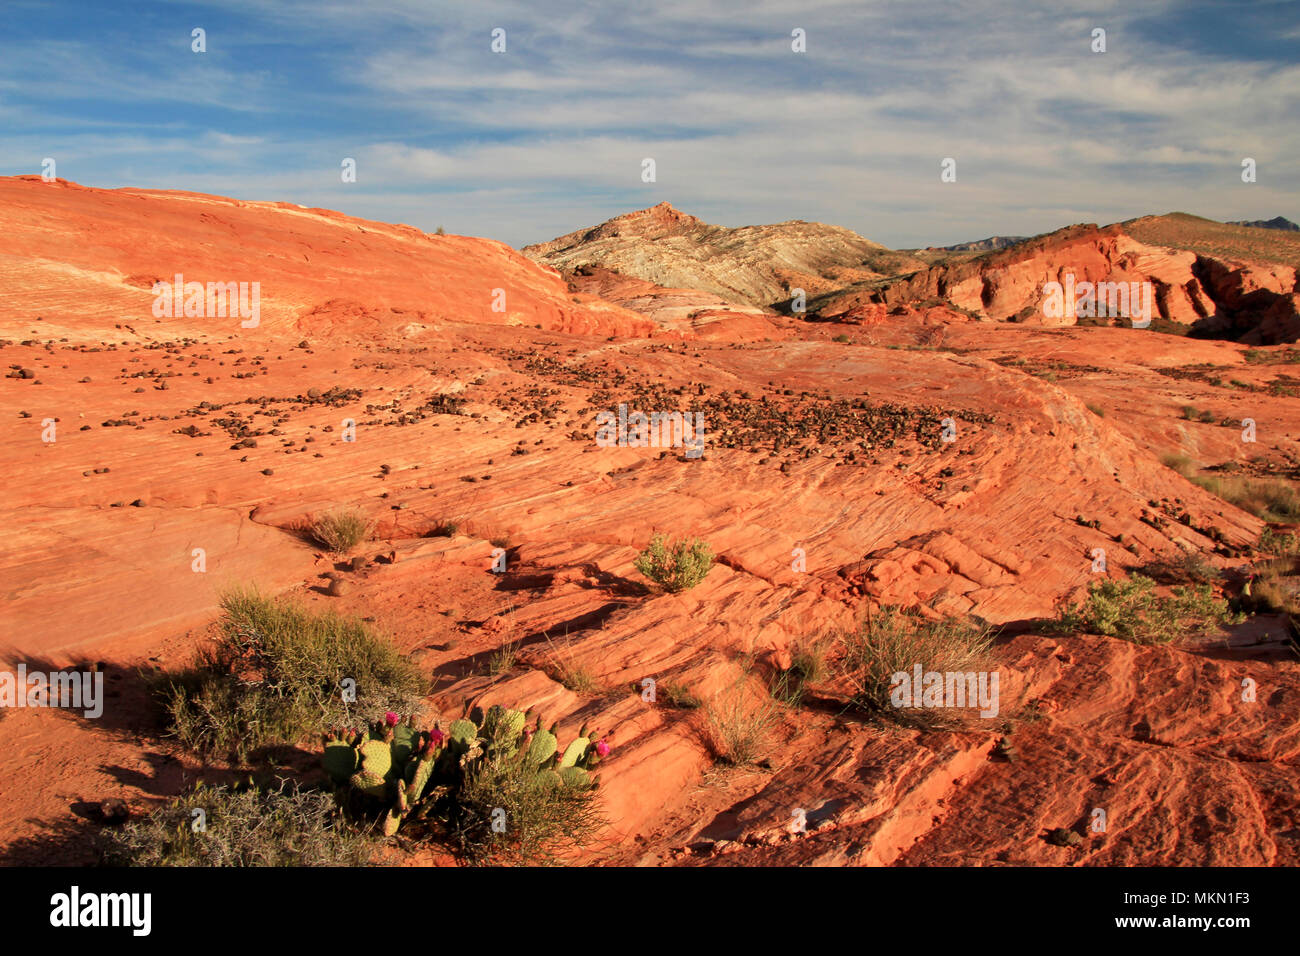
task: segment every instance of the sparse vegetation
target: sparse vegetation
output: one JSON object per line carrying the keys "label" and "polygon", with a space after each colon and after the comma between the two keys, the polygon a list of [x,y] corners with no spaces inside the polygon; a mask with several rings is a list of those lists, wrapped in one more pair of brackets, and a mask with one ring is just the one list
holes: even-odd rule
{"label": "sparse vegetation", "polygon": [[459,518],[441,518],[436,521],[426,536],[429,537],[454,537],[459,533],[460,529],[464,522]]}
{"label": "sparse vegetation", "polygon": [[588,694],[600,694],[608,690],[607,686],[597,678],[590,668],[575,661],[572,653],[558,646],[547,637],[547,643],[550,649],[547,661],[547,671],[564,686],[575,693]]}
{"label": "sparse vegetation", "polygon": [[1228,502],[1267,521],[1282,523],[1300,521],[1300,494],[1293,483],[1280,479],[1208,476],[1194,478],[1195,483]]}
{"label": "sparse vegetation", "polygon": [[638,571],[670,593],[677,593],[692,588],[705,578],[713,565],[714,557],[707,543],[698,538],[681,541],[669,546],[664,535],[655,534],[646,550],[639,555],[634,564]]}
{"label": "sparse vegetation", "polygon": [[509,671],[516,665],[519,656],[520,646],[519,641],[511,641],[503,644],[491,653],[488,662],[488,673],[493,677]]}
{"label": "sparse vegetation", "polygon": [[702,706],[702,701],[692,689],[681,683],[669,680],[658,684],[656,691],[656,696],[665,700],[673,707],[679,709],[696,709]]}
{"label": "sparse vegetation", "polygon": [[1191,637],[1209,634],[1228,624],[1240,623],[1230,612],[1227,601],[1214,597],[1212,587],[1207,584],[1191,587],[1174,587],[1170,596],[1158,595],[1154,581],[1145,575],[1135,574],[1126,580],[1108,579],[1091,584],[1085,599],[1077,605],[1063,609],[1055,626],[1062,631],[1091,633],[1117,637],[1140,644],[1163,645],[1181,642]]}
{"label": "sparse vegetation", "polygon": [[1191,477],[1195,469],[1195,464],[1191,458],[1185,455],[1176,453],[1168,453],[1161,457],[1162,464],[1185,477]]}
{"label": "sparse vegetation", "polygon": [[924,672],[980,672],[994,669],[990,652],[993,637],[991,629],[979,620],[950,617],[931,619],[893,607],[885,607],[861,620],[856,628],[842,636],[845,653],[840,666],[854,692],[853,700],[858,707],[875,717],[903,724],[930,728],[958,723],[963,715],[950,708],[897,708],[891,699],[894,675],[900,672],[911,674],[918,663]]}
{"label": "sparse vegetation", "polygon": [[779,706],[768,696],[758,696],[749,691],[746,680],[743,675],[740,680],[705,703],[703,710],[703,732],[706,743],[717,759],[739,766],[757,763],[769,752],[772,733],[780,718]]}
{"label": "sparse vegetation", "polygon": [[346,554],[352,551],[370,536],[373,526],[360,511],[353,509],[330,512],[319,517],[311,524],[310,533],[319,542],[333,552],[339,554]]}
{"label": "sparse vegetation", "polygon": [[[340,818],[333,798],[327,793],[292,788],[210,787],[201,784],[145,816],[103,833],[105,863],[112,865],[143,866],[270,867],[299,866],[318,867],[366,865],[373,854],[373,842]],[[202,810],[203,828],[196,832],[194,810]]]}
{"label": "sparse vegetation", "polygon": [[1106,417],[1106,412],[1104,408],[1095,404],[1090,403],[1086,406],[1095,416],[1102,418]]}
{"label": "sparse vegetation", "polygon": [[771,690],[774,697],[792,708],[800,706],[809,687],[822,683],[830,674],[828,655],[834,639],[825,636],[798,641],[791,649],[791,663],[789,668],[779,671],[774,677]]}
{"label": "sparse vegetation", "polygon": [[1279,556],[1300,555],[1300,535],[1289,533],[1280,533],[1266,527],[1261,534],[1258,545],[1259,549],[1268,553]]}
{"label": "sparse vegetation", "polygon": [[1153,561],[1140,569],[1138,573],[1164,584],[1207,584],[1216,581],[1220,576],[1218,570],[1207,562],[1198,554],[1186,553],[1176,558]]}
{"label": "sparse vegetation", "polygon": [[[251,590],[232,589],[220,597],[224,616],[218,623],[216,640],[199,651],[195,665],[184,672],[162,674],[156,679],[173,734],[188,748],[207,755],[229,756],[242,761],[261,748],[274,745],[292,745],[328,723],[350,721],[353,706],[410,711],[423,686],[415,667],[362,621],[332,612],[313,613]],[[355,681],[356,705],[343,700],[344,680]]]}

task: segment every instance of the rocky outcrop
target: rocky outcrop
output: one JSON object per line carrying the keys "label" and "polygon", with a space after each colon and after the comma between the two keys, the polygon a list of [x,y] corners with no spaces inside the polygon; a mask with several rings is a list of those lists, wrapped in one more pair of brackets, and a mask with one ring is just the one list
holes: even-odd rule
{"label": "rocky outcrop", "polygon": [[821,297],[813,304],[822,319],[858,321],[863,309],[875,305],[888,309],[944,302],[984,319],[1056,327],[1082,322],[1108,324],[1113,318],[1129,325],[1141,312],[1135,305],[1121,306],[1123,313],[1107,317],[1099,307],[1093,316],[1048,309],[1049,283],[1058,283],[1058,296],[1068,283],[1113,283],[1123,285],[1127,301],[1129,290],[1150,283],[1152,325],[1174,324],[1208,336],[1233,338],[1253,345],[1295,341],[1300,324],[1296,265],[1217,258],[1188,249],[1155,246],[1133,239],[1123,223],[1100,228],[1094,225],[1074,226],[975,258],[944,261],[905,276],[870,282]]}
{"label": "rocky outcrop", "polygon": [[568,273],[585,266],[596,266],[672,289],[691,289],[711,293],[734,305],[786,309],[797,287],[810,297],[859,281],[893,274],[922,264],[917,258],[890,250],[841,227],[799,221],[735,228],[712,225],[678,211],[666,202],[650,208],[620,216],[598,226],[574,232],[546,243],[524,247],[523,254]]}

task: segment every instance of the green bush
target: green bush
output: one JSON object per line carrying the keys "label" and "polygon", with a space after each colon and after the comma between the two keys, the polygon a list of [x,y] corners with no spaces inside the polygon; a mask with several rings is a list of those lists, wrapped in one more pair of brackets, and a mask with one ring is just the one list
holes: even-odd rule
{"label": "green bush", "polygon": [[679,542],[669,547],[663,534],[657,534],[652,537],[649,547],[639,555],[634,564],[639,572],[672,594],[692,588],[705,578],[713,565],[714,557],[708,545],[699,538]]}
{"label": "green bush", "polygon": [[[351,721],[354,708],[370,713],[377,709],[411,711],[424,688],[416,668],[390,644],[372,632],[364,622],[332,612],[311,613],[291,603],[263,596],[254,590],[232,589],[220,597],[224,613],[212,644],[200,650],[195,664],[188,671],[160,675],[157,680],[173,734],[188,748],[208,755],[229,756],[241,761],[263,746],[294,744],[326,725]],[[344,679],[355,680],[356,702],[343,700]]]}
{"label": "green bush", "polygon": [[[370,862],[374,843],[339,819],[334,799],[327,793],[287,788],[261,790],[253,788],[206,787],[200,784],[187,794],[175,798],[148,815],[102,833],[104,862],[129,866],[209,866],[213,867],[358,866]],[[202,829],[196,830],[195,810],[203,810]]]}
{"label": "green bush", "polygon": [[1090,584],[1087,597],[1077,605],[1062,610],[1056,626],[1061,631],[1084,632],[1117,637],[1140,644],[1165,645],[1213,632],[1226,624],[1240,623],[1229,611],[1227,600],[1215,599],[1211,585],[1173,588],[1171,596],[1163,597],[1156,593],[1154,580],[1143,575],[1135,574],[1127,580],[1107,579]]}

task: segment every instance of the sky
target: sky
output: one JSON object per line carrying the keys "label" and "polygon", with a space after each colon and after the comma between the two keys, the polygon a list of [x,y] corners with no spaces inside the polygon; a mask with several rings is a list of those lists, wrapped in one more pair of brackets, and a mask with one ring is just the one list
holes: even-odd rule
{"label": "sky", "polygon": [[[839,224],[895,249],[943,245],[995,235],[1032,235],[1079,222],[1103,223],[1178,210],[1217,219],[1300,218],[1300,4],[1294,0],[1131,0],[1126,3],[982,0],[655,0],[651,1],[288,0],[39,2],[4,0],[0,28],[0,175],[35,174],[52,157],[59,177],[90,186],[177,189],[330,208],[361,217],[523,244],[546,240],[664,200],[709,222],[735,226],[799,219]],[[1257,182],[1242,183],[1242,160],[1255,159]],[[945,158],[955,159],[956,181],[940,181]],[[356,162],[356,182],[343,182],[342,162]],[[642,181],[645,158],[655,160],[655,183]],[[195,28],[205,31],[206,52],[193,51]],[[795,29],[805,33],[806,53],[792,50]],[[1096,29],[1105,30],[1105,52],[1093,52]],[[497,29],[504,30],[505,53],[491,50]]]}

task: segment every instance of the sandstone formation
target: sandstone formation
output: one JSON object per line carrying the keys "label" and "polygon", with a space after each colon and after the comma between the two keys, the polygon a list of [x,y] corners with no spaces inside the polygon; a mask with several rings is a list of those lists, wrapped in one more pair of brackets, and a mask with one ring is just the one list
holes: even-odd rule
{"label": "sandstone formation", "polygon": [[568,273],[584,266],[597,266],[666,287],[702,290],[734,304],[764,307],[787,306],[795,288],[802,288],[809,297],[865,279],[894,274],[922,264],[912,256],[890,250],[841,227],[798,221],[734,229],[708,224],[665,203],[624,215],[590,229],[579,230],[548,242],[524,247],[524,254]]}
{"label": "sandstone formation", "polygon": [[[116,798],[143,809],[200,775],[221,775],[161,736],[139,671],[184,668],[216,616],[219,590],[238,582],[369,619],[430,678],[425,717],[448,720],[468,702],[538,708],[567,735],[586,721],[608,733],[601,796],[609,827],[580,862],[655,864],[1296,864],[1298,666],[1282,619],[1255,619],[1241,630],[1185,647],[1147,648],[1092,634],[1044,634],[1035,624],[1096,580],[1093,554],[1105,550],[1109,577],[1191,554],[1238,581],[1264,525],[1161,463],[1166,454],[1253,474],[1300,475],[1300,394],[1282,349],[1248,363],[1241,345],[1127,329],[989,322],[1022,310],[1036,282],[1065,270],[1162,278],[1183,319],[1264,292],[1282,298],[1295,271],[1274,263],[1215,272],[1200,253],[1141,243],[1118,228],[1080,227],[964,262],[918,266],[844,230],[802,223],[724,231],[661,206],[528,251],[545,266],[494,241],[435,235],[296,206],[142,190],[100,190],[24,177],[0,180],[0,349],[12,374],[0,380],[5,542],[0,548],[1,664],[103,662],[111,693],[102,721],[48,709],[5,712],[0,844],[6,861],[84,863],[93,859],[81,807]],[[702,733],[703,708],[640,692],[647,677],[706,703],[734,693],[759,702],[796,645],[889,603],[1006,626],[993,651],[1006,683],[1000,718],[970,729],[921,732],[868,721],[829,692],[779,713],[768,755],[744,769],[719,764]],[[260,281],[259,325],[206,315],[155,318],[150,288],[178,272],[197,281]],[[695,459],[678,447],[601,447],[595,415],[619,407],[703,415],[707,450]],[[653,588],[632,563],[655,532],[708,540],[719,561],[699,586],[675,595]],[[361,508],[376,530],[349,561],[326,553],[302,532],[313,518],[341,505]],[[769,310],[797,283],[823,298],[819,323]],[[494,674],[487,661],[505,645],[518,646],[517,662]],[[1258,682],[1262,705],[1242,706],[1242,678]],[[1098,806],[1112,823],[1103,837],[1085,827]],[[793,807],[806,810],[806,831],[790,832]],[[1257,423],[1258,442],[1242,443],[1242,419]],[[1050,842],[1060,828],[1082,839]]]}

